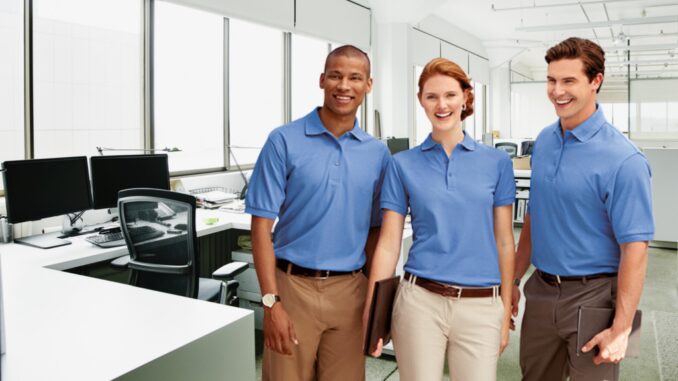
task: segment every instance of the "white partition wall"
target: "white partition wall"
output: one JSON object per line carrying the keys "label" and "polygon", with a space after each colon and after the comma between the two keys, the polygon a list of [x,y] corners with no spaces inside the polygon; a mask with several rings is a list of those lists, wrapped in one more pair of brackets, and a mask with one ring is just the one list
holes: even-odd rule
{"label": "white partition wall", "polygon": [[557,120],[557,116],[553,107],[546,94],[546,82],[537,82],[515,83],[511,83],[511,112],[510,137],[515,138],[536,138],[539,133],[543,128]]}
{"label": "white partition wall", "polygon": [[[359,5],[343,0],[328,0],[324,1],[310,0],[296,0],[296,20],[295,31],[304,33],[334,41],[338,41],[354,45],[365,50],[369,50],[371,43],[371,30],[370,25],[371,21],[370,10]],[[318,17],[324,14],[328,17]]]}
{"label": "white partition wall", "polygon": [[294,0],[258,0],[236,1],[206,0],[167,0],[172,2],[220,14],[239,18],[281,28],[287,30],[292,30],[294,27]]}
{"label": "white partition wall", "polygon": [[441,57],[446,58],[456,63],[467,73],[469,72],[469,54],[467,51],[446,42],[442,40],[441,45]]}

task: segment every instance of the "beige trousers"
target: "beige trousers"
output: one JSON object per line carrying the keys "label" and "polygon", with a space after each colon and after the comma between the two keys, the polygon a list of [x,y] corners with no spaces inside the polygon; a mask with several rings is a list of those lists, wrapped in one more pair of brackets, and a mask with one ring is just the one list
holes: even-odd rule
{"label": "beige trousers", "polygon": [[439,295],[404,280],[398,289],[393,312],[392,333],[400,377],[404,381],[441,380],[446,352],[451,381],[495,380],[504,310],[502,300],[498,297],[476,298],[452,298]]}
{"label": "beige trousers", "polygon": [[360,381],[365,379],[365,360],[362,350],[362,313],[367,287],[367,278],[361,273],[350,275],[335,276],[323,279],[289,275],[276,268],[276,279],[281,301],[293,324],[299,343],[293,347],[293,353],[290,357],[265,348],[262,369],[262,381],[278,381]]}

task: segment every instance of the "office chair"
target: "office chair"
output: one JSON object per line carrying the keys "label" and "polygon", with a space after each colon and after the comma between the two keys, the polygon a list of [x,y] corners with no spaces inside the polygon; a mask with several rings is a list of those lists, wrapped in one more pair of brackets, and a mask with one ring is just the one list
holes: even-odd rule
{"label": "office chair", "polygon": [[516,157],[517,155],[518,147],[516,143],[508,142],[499,142],[495,144],[495,148],[505,151],[512,158]]}
{"label": "office chair", "polygon": [[[122,258],[117,260],[121,266],[125,265],[131,270],[129,284],[145,288],[203,300],[238,306],[237,288],[239,282],[233,278],[247,269],[249,264],[242,262],[232,262],[223,266],[214,272],[211,279],[198,277],[198,245],[195,220],[196,198],[190,195],[157,189],[138,188],[120,191],[118,205],[121,228],[129,253],[129,259]],[[152,212],[162,202],[177,213],[173,218],[162,221],[158,220]]]}

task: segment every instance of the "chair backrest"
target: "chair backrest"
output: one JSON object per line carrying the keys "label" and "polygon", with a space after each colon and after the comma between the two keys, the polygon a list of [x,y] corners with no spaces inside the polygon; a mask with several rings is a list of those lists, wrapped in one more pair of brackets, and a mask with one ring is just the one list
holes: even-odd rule
{"label": "chair backrest", "polygon": [[514,157],[517,155],[518,147],[516,143],[508,142],[499,142],[495,144],[495,148],[502,150],[508,153],[510,157]]}
{"label": "chair backrest", "polygon": [[[198,256],[195,220],[196,199],[191,195],[156,189],[137,188],[120,191],[118,205],[121,229],[127,245],[131,259],[129,265],[131,270],[129,283],[136,286],[194,298],[198,296]],[[169,218],[159,217],[157,210],[162,203],[176,213]]]}

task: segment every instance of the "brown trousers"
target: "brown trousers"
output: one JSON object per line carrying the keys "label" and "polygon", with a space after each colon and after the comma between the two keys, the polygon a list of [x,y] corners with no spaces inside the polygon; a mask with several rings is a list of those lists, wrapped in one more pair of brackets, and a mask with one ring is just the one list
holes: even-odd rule
{"label": "brown trousers", "polygon": [[525,285],[524,292],[526,299],[526,307],[521,327],[520,350],[520,364],[524,381],[554,381],[565,380],[568,375],[571,381],[618,380],[619,372],[619,364],[603,364],[596,366],[593,362],[593,351],[577,355],[577,323],[579,306],[612,307],[615,303],[617,288],[617,278],[605,278],[590,280],[586,282],[567,282],[556,285],[549,284],[535,271]]}
{"label": "brown trousers", "polygon": [[289,275],[276,268],[276,279],[281,301],[293,324],[299,343],[293,347],[293,354],[289,356],[280,354],[267,348],[264,351],[262,370],[262,381],[309,381],[313,380],[324,381],[360,381],[365,379],[365,360],[362,350],[362,313],[367,287],[367,278],[361,273],[350,275],[335,276],[323,279]]}

